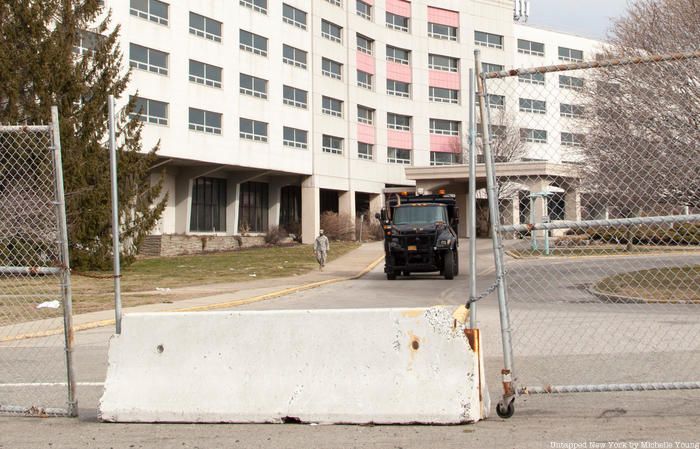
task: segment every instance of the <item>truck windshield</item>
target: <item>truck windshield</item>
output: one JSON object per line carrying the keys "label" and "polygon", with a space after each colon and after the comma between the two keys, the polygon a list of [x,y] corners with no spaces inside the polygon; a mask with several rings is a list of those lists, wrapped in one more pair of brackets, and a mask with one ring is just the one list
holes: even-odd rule
{"label": "truck windshield", "polygon": [[417,224],[434,223],[438,221],[447,222],[447,217],[446,208],[442,206],[405,206],[403,207],[396,207],[394,210],[393,223],[397,225],[406,224]]}

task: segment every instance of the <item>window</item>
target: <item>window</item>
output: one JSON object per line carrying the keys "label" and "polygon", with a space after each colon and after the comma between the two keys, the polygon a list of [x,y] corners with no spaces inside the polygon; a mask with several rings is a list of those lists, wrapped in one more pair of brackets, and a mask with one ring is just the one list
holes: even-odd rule
{"label": "window", "polygon": [[559,75],[559,84],[560,88],[563,88],[575,90],[582,90],[584,86],[584,79],[580,78],[563,75]]}
{"label": "window", "polygon": [[388,147],[387,150],[387,162],[389,163],[411,165],[411,149],[404,149]]}
{"label": "window", "polygon": [[189,32],[194,35],[208,39],[217,42],[221,42],[222,34],[222,23],[213,19],[191,12],[190,11],[189,26]]}
{"label": "window", "polygon": [[322,58],[322,74],[329,77],[340,80],[342,79],[342,64],[332,60],[326,58]]}
{"label": "window", "polygon": [[240,40],[239,47],[244,50],[250,52],[263,56],[267,57],[267,51],[268,39],[264,37],[244,30],[240,30],[239,35]]}
{"label": "window", "polygon": [[239,206],[239,232],[243,231],[256,232],[263,232],[267,231],[268,225],[269,209],[268,205],[269,199],[268,184],[259,182],[245,182],[240,185]]}
{"label": "window", "polygon": [[387,113],[387,127],[390,129],[405,131],[410,131],[411,127],[411,117],[409,116],[391,113]]}
{"label": "window", "polygon": [[525,98],[519,98],[519,110],[522,112],[526,112],[542,114],[546,114],[546,101],[542,100],[529,99]]}
{"label": "window", "polygon": [[289,5],[283,3],[283,20],[284,22],[302,29],[306,31],[307,23],[307,13],[299,9]]}
{"label": "window", "polygon": [[434,54],[429,54],[429,69],[453,72],[457,72],[459,64],[459,59],[451,57]]}
{"label": "window", "polygon": [[517,43],[518,47],[518,53],[529,54],[539,56],[543,56],[545,55],[544,51],[545,47],[543,43],[540,43],[522,39],[518,39]]}
{"label": "window", "polygon": [[[100,35],[89,31],[81,30],[79,36],[78,40],[73,47],[73,53],[81,56],[89,53],[94,56],[96,50],[100,41],[100,40],[104,38]],[[167,75],[167,69],[166,72]]]}
{"label": "window", "polygon": [[342,113],[343,101],[333,98],[325,96],[322,96],[322,113],[330,115],[337,117],[342,117]]}
{"label": "window", "polygon": [[440,119],[434,119],[430,118],[430,133],[440,135],[459,136],[460,130],[460,122]]}
{"label": "window", "polygon": [[357,110],[358,122],[363,124],[374,125],[374,114],[375,110],[364,106],[358,105]]}
{"label": "window", "polygon": [[581,134],[565,132],[561,132],[561,145],[563,146],[582,147],[585,143],[585,135]]}
{"label": "window", "polygon": [[475,31],[475,44],[478,45],[492,48],[503,49],[503,36],[480,31]]}
{"label": "window", "polygon": [[139,17],[143,18],[162,25],[168,25],[168,4],[162,2],[157,0],[130,0],[130,14]]}
{"label": "window", "polygon": [[545,130],[530,129],[526,128],[521,128],[520,133],[521,141],[527,142],[538,143],[547,143],[547,131]]}
{"label": "window", "polygon": [[222,68],[212,65],[193,60],[189,60],[189,80],[193,82],[213,87],[222,88]]}
{"label": "window", "polygon": [[192,130],[199,131],[207,133],[220,135],[222,132],[222,114],[210,111],[193,108],[189,108],[189,129]]}
{"label": "window", "polygon": [[322,19],[321,24],[321,35],[325,38],[338,43],[342,43],[342,27],[339,26],[331,22]]}
{"label": "window", "polygon": [[130,117],[144,122],[162,125],[168,125],[168,103],[145,98],[137,98],[134,104],[134,107]]}
{"label": "window", "polygon": [[343,138],[327,135],[322,135],[322,151],[327,153],[336,154],[343,154]]}
{"label": "window", "polygon": [[305,69],[307,68],[307,52],[291,46],[283,44],[283,62],[292,65]]}
{"label": "window", "polygon": [[358,142],[358,159],[372,160],[373,158],[373,145],[368,143]]}
{"label": "window", "polygon": [[369,73],[359,70],[357,70],[357,85],[366,89],[371,90],[373,89],[373,80],[372,82],[373,75]]}
{"label": "window", "polygon": [[430,165],[433,166],[454,165],[459,163],[459,155],[455,153],[445,152],[438,152],[430,151]]}
{"label": "window", "polygon": [[289,105],[305,109],[307,108],[307,99],[308,95],[307,91],[300,89],[295,88],[290,86],[284,85],[283,88],[283,103]]}
{"label": "window", "polygon": [[583,51],[579,50],[572,49],[564,47],[558,47],[558,53],[559,59],[563,61],[573,61],[577,62],[579,61],[583,61]]}
{"label": "window", "polygon": [[263,14],[267,14],[267,0],[239,0],[240,5],[247,7]]}
{"label": "window", "polygon": [[397,62],[402,64],[409,65],[410,61],[410,51],[408,50],[395,47],[388,45],[386,47],[386,58],[388,61]]}
{"label": "window", "polygon": [[357,44],[357,50],[367,54],[372,55],[373,53],[373,45],[374,41],[367,37],[360,34],[356,34]]}
{"label": "window", "polygon": [[[507,127],[504,125],[489,125],[489,135],[492,141],[506,137]],[[478,123],[476,128],[477,132],[477,138],[482,138],[482,127],[481,123]],[[498,156],[497,157],[498,160]]]}
{"label": "window", "polygon": [[268,142],[268,124],[264,122],[248,119],[241,117],[239,120],[239,138],[262,142]]}
{"label": "window", "polygon": [[240,87],[239,91],[243,94],[253,96],[264,99],[268,98],[267,97],[267,87],[268,81],[264,79],[249,75],[248,74],[240,73],[239,77],[240,79]]}
{"label": "window", "polygon": [[409,32],[409,18],[391,13],[386,11],[386,26],[393,29],[405,32]]}
{"label": "window", "polygon": [[288,127],[284,126],[283,129],[283,145],[286,146],[304,149],[308,148],[307,147],[307,140],[308,132],[304,130]]}
{"label": "window", "polygon": [[428,36],[434,38],[455,41],[457,40],[458,31],[457,27],[450,26],[436,23],[428,22]]}
{"label": "window", "polygon": [[455,104],[459,103],[459,90],[449,89],[429,86],[429,100],[433,102],[451,103]]}
{"label": "window", "polygon": [[200,177],[193,180],[191,205],[190,232],[226,232],[226,227],[227,185],[226,179]]}
{"label": "window", "polygon": [[482,71],[485,72],[499,72],[504,70],[504,66],[502,65],[483,62],[482,65]]}
{"label": "window", "polygon": [[545,85],[545,73],[539,73],[523,74],[518,75],[518,81],[524,83],[539,85]]}
{"label": "window", "polygon": [[163,75],[168,75],[168,53],[141,46],[136,44],[130,43],[130,53],[129,51],[130,66],[139,69]]}
{"label": "window", "polygon": [[491,108],[500,109],[505,109],[505,96],[501,95],[493,94],[489,94],[487,100],[487,106]]}
{"label": "window", "polygon": [[386,83],[387,87],[387,94],[397,96],[409,98],[410,96],[410,84],[404,82],[388,79]]}
{"label": "window", "polygon": [[560,114],[562,117],[575,118],[582,118],[584,114],[584,107],[580,105],[566,104],[562,103],[560,106]]}
{"label": "window", "polygon": [[368,20],[372,20],[372,7],[371,5],[360,0],[356,0],[356,11],[357,15],[364,18]]}
{"label": "window", "polygon": [[325,0],[328,2],[336,6],[341,7],[342,7],[342,3],[341,0]]}

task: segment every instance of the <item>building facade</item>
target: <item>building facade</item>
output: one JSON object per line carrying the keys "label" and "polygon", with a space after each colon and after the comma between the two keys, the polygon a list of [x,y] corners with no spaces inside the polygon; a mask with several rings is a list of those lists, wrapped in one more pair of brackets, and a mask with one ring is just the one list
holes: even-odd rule
{"label": "building facade", "polygon": [[[144,121],[144,149],[160,143],[160,161],[153,171],[154,180],[163,175],[168,204],[155,234],[233,235],[264,232],[275,224],[297,230],[308,243],[318,234],[320,212],[329,210],[350,215],[380,210],[385,186],[411,186],[404,168],[461,163],[462,147],[467,144],[469,69],[474,67],[474,48],[480,48],[485,69],[560,63],[563,47],[571,59],[591,58],[600,42],[514,23],[512,0],[309,0],[191,0],[183,3],[156,0],[106,1],[105,6],[112,11],[113,21],[121,26],[121,49],[133,72],[129,92],[140,97],[135,114]],[[518,98],[502,98],[503,106],[518,111]],[[529,150],[529,158],[538,159],[536,147]]]}

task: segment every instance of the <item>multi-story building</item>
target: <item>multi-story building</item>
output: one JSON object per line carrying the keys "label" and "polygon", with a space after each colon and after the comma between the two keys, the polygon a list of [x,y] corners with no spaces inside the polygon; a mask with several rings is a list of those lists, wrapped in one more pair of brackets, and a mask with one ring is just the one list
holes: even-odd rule
{"label": "multi-story building", "polygon": [[[466,139],[469,91],[468,70],[474,67],[474,48],[480,48],[488,69],[559,62],[564,48],[572,60],[591,56],[597,41],[514,24],[512,0],[310,0],[194,0],[170,3],[159,0],[106,1],[115,22],[121,25],[121,46],[133,72],[129,93],[138,93],[140,117],[144,120],[144,149],[160,143],[160,162],[153,172],[154,178],[162,174],[169,203],[155,233],[233,235],[245,232],[265,232],[271,225],[292,226],[301,222],[304,242],[311,241],[318,232],[320,211],[331,210],[351,215],[380,209],[383,189],[388,186],[410,186],[403,168],[459,163]],[[503,98],[504,106],[518,110],[518,98]]]}

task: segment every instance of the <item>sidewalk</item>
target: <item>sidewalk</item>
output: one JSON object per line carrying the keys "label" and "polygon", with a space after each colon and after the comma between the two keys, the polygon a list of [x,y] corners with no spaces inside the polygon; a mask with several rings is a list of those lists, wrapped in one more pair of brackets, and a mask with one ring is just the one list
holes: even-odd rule
{"label": "sidewalk", "polygon": [[[214,310],[271,299],[283,295],[361,276],[383,261],[383,242],[370,242],[328,263],[323,271],[315,270],[299,276],[231,283],[222,283],[174,288],[166,292],[162,292],[163,302],[126,308],[123,309],[123,313],[146,312],[173,312]],[[63,333],[63,318],[53,318],[45,320],[0,327],[0,342],[48,336]],[[114,324],[114,308],[107,310],[72,316],[75,332]],[[180,295],[184,294],[191,295],[191,299],[168,302],[168,296]],[[36,329],[51,329],[43,332],[30,332]]]}

